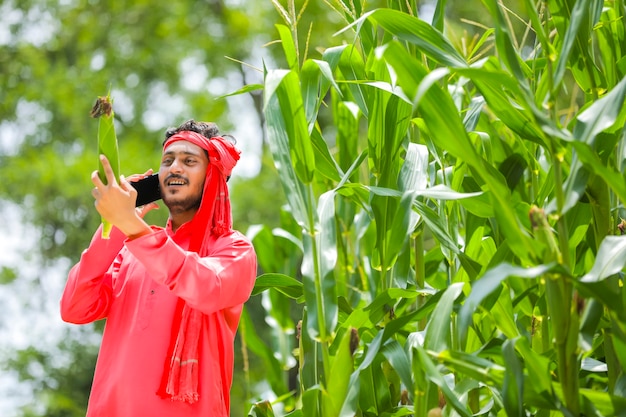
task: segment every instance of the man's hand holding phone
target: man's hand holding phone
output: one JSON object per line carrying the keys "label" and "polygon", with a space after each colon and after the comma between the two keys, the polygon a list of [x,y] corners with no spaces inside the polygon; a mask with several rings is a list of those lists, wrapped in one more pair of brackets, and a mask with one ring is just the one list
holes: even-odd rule
{"label": "man's hand holding phone", "polygon": [[[100,178],[97,170],[93,172],[91,177],[94,187],[92,194],[95,200],[95,206],[101,217],[122,231],[127,237],[132,238],[152,232],[151,228],[142,218],[148,211],[159,206],[154,203],[147,204],[140,209],[136,208],[137,191],[131,186],[131,182],[123,176],[120,176],[119,183],[115,178],[113,171],[109,162],[104,155],[100,155],[100,160],[107,178],[107,185]],[[153,172],[149,169],[148,173]]]}
{"label": "man's hand holding phone", "polygon": [[136,207],[143,206],[161,199],[161,195],[159,183],[158,173],[154,174],[151,169],[143,175],[130,176],[128,179],[130,183],[137,191]]}

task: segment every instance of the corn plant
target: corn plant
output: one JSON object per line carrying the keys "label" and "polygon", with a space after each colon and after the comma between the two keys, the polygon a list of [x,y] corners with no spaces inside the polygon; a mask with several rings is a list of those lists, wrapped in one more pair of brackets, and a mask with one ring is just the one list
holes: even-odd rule
{"label": "corn plant", "polygon": [[[268,365],[268,379],[277,400],[260,400],[251,406],[250,416],[398,416],[415,415],[606,416],[626,413],[626,310],[622,271],[626,263],[623,204],[626,200],[625,151],[626,44],[623,0],[524,0],[526,34],[523,40],[510,23],[514,16],[502,2],[483,0],[482,5],[494,24],[461,48],[446,35],[445,1],[438,1],[432,22],[419,19],[417,2],[389,2],[389,7],[366,11],[364,2],[334,2],[355,42],[326,48],[321,59],[302,59],[297,46],[295,24],[277,25],[288,68],[265,70],[264,103],[268,141],[288,202],[281,230],[259,228],[252,233],[264,274],[258,278],[254,296],[263,296],[281,348],[276,353],[259,348],[249,321],[242,320],[242,337]],[[289,387],[286,370],[297,365],[298,385]],[[296,320],[285,305],[296,305]]]}
{"label": "corn plant", "polygon": [[[98,175],[101,181],[106,185],[108,181],[102,163],[100,160],[100,155],[104,155],[109,161],[115,177],[119,182],[119,154],[117,138],[114,123],[114,113],[112,107],[112,101],[110,95],[98,97],[90,113],[91,117],[98,118],[98,129],[97,133],[98,153]],[[112,224],[102,218],[102,230],[101,232],[102,238],[108,239],[112,228]]]}

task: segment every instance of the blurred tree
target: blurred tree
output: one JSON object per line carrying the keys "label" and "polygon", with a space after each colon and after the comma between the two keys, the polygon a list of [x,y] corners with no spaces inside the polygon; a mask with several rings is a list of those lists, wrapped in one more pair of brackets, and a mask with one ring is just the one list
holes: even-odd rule
{"label": "blurred tree", "polygon": [[[29,382],[33,385],[34,402],[25,406],[21,411],[23,417],[45,415],[50,417],[83,416],[86,410],[88,394],[91,386],[97,351],[97,347],[93,345],[86,345],[73,337],[60,341],[58,349],[67,353],[71,360],[59,360],[58,355],[31,347],[21,350],[8,361],[8,366],[17,371],[20,380]],[[84,329],[82,333],[90,330]]]}

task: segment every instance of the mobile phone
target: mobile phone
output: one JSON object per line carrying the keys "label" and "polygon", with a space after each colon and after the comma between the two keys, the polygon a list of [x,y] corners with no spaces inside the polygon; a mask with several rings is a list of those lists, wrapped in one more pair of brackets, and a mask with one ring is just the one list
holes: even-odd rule
{"label": "mobile phone", "polygon": [[141,206],[161,199],[161,195],[159,183],[158,173],[156,173],[145,177],[139,180],[134,182],[129,183],[136,189],[138,193],[136,202],[136,206]]}

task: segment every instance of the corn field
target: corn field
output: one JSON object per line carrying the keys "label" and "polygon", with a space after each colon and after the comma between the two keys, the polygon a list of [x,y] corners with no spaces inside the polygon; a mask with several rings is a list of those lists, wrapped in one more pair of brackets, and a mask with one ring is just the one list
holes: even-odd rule
{"label": "corn field", "polygon": [[[493,24],[461,42],[451,36],[444,18],[446,1],[438,0],[431,23],[420,18],[416,1],[390,1],[387,8],[366,10],[365,2],[327,1],[336,8],[354,42],[325,47],[321,60],[308,58],[299,42],[295,7],[286,10],[274,1],[286,22],[277,26],[286,68],[264,68],[264,85],[250,86],[239,94],[262,88],[269,146],[289,205],[282,209],[282,227],[273,230],[260,226],[251,232],[263,273],[258,278],[253,297],[262,297],[273,344],[265,347],[246,312],[239,327],[245,352],[263,361],[272,398],[258,398],[248,416],[336,417],[341,416],[626,416],[626,297],[623,272],[626,261],[626,178],[623,171],[626,160],[626,49],[624,0],[522,0],[524,15],[512,13],[503,1],[481,1]],[[522,22],[524,31],[513,30],[513,20]]]}

